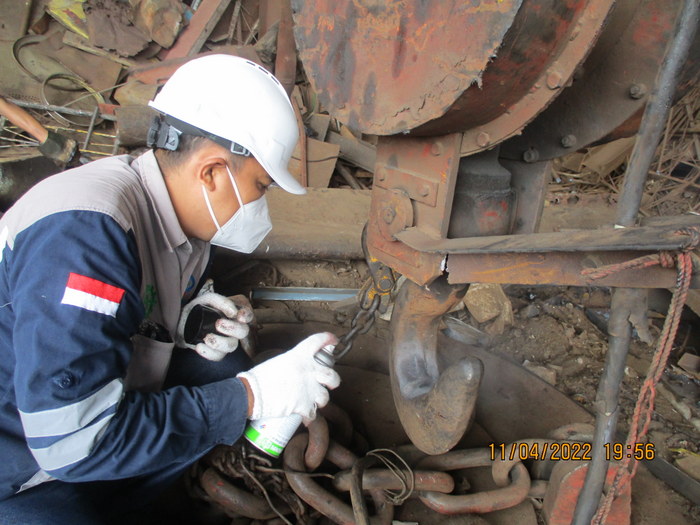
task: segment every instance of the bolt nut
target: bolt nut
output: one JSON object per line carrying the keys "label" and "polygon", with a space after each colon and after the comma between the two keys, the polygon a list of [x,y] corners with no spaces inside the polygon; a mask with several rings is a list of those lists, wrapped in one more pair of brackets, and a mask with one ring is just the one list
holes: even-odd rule
{"label": "bolt nut", "polygon": [[556,71],[553,71],[548,74],[546,81],[548,87],[553,90],[559,88],[561,85],[562,80],[562,76],[560,72]]}
{"label": "bolt nut", "polygon": [[393,286],[394,282],[393,280],[387,277],[383,277],[380,281],[378,286],[380,291],[386,291],[390,290]]}
{"label": "bolt nut", "polygon": [[577,139],[575,135],[571,134],[568,134],[562,137],[560,142],[562,147],[566,148],[570,148],[576,145],[577,141]]}
{"label": "bolt nut", "polygon": [[443,152],[443,147],[441,143],[437,142],[435,142],[431,147],[431,151],[432,155],[436,156],[440,156]]}
{"label": "bolt nut", "polygon": [[647,92],[647,87],[643,84],[632,84],[629,89],[629,94],[630,98],[637,100],[645,96]]}
{"label": "bolt nut", "polygon": [[477,135],[476,140],[478,146],[481,147],[485,147],[489,145],[491,141],[490,140],[490,135],[486,132],[482,131]]}
{"label": "bolt nut", "polygon": [[430,193],[430,188],[426,183],[419,188],[419,195],[423,197],[425,197],[429,195]]}
{"label": "bolt nut", "polygon": [[385,207],[382,213],[382,217],[385,223],[389,225],[392,224],[396,216],[396,211],[392,208],[387,207],[386,209]]}
{"label": "bolt nut", "polygon": [[377,176],[379,181],[384,181],[386,178],[387,173],[385,168],[379,168],[377,171]]}
{"label": "bolt nut", "polygon": [[539,151],[536,149],[531,147],[523,153],[522,157],[524,162],[529,163],[533,163],[538,161],[539,159]]}

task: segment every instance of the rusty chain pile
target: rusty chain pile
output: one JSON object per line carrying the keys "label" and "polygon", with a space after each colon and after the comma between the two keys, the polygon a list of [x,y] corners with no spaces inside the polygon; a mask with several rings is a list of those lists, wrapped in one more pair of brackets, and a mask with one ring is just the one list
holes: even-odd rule
{"label": "rusty chain pile", "polygon": [[[412,446],[368,451],[366,442],[352,427],[349,416],[337,406],[330,403],[305,431],[297,433],[285,448],[281,462],[268,457],[247,443],[218,447],[192,467],[188,480],[190,493],[215,505],[232,518],[247,518],[260,523],[289,523],[312,524],[323,516],[338,524],[390,525],[396,508],[409,498],[417,498],[434,511],[445,514],[485,513],[518,505],[528,496],[531,486],[529,473],[518,457],[512,459],[496,457],[489,448],[456,450],[437,456],[427,456]],[[496,488],[486,491],[461,494],[450,471],[489,466]]]}

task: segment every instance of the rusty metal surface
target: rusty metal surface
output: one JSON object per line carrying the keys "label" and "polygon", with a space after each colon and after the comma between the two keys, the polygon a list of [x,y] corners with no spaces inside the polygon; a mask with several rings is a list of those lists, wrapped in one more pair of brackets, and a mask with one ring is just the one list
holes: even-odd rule
{"label": "rusty metal surface", "polygon": [[[615,0],[591,0],[586,2],[575,1],[524,2],[522,7],[497,56],[485,71],[482,90],[469,89],[444,118],[418,130],[422,133],[433,132],[445,125],[452,129],[446,118],[452,117],[454,127],[460,120],[461,128],[466,130],[461,152],[466,155],[488,148],[520,133],[521,129],[554,100],[570,82],[576,70],[595,43]],[[468,113],[469,119],[463,120]]]}
{"label": "rusty metal surface", "polygon": [[276,55],[274,73],[284,88],[288,95],[290,96],[295,84],[297,68],[297,61],[296,50],[293,33],[293,24],[291,6],[291,0],[283,0],[281,3],[281,9],[279,27],[277,39],[277,51]]}
{"label": "rusty metal surface", "polygon": [[456,1],[426,2],[418,0],[370,1],[331,0],[313,1],[295,0],[293,4],[297,47],[309,79],[322,105],[343,122],[366,133],[389,135],[406,131],[439,117],[473,84],[478,82],[485,68],[497,51],[521,4],[521,0]]}
{"label": "rusty metal surface", "polygon": [[558,95],[592,47],[614,0],[536,0],[488,2],[440,2],[428,3],[404,0],[392,2],[295,2],[295,34],[302,62],[322,103],[335,116],[352,127],[371,134],[388,135],[411,131],[422,136],[467,130],[464,153],[470,153],[491,147],[520,130]]}
{"label": "rusty metal surface", "polygon": [[308,471],[313,471],[320,466],[324,459],[329,445],[329,429],[327,421],[320,413],[307,427],[309,434],[308,444],[304,456],[304,463]]}
{"label": "rusty metal surface", "polygon": [[[366,501],[363,492],[363,475],[366,468],[374,463],[378,462],[378,457],[368,455],[355,461],[352,467],[351,472],[350,497],[356,525],[370,525],[370,519]],[[393,516],[394,512],[393,507],[383,495],[383,490],[371,489],[370,492],[373,498],[376,509],[377,518],[376,521],[390,525],[393,523]]]}
{"label": "rusty metal surface", "polygon": [[[542,254],[522,254],[450,255],[447,264],[448,281],[453,284],[474,282],[533,285],[545,284],[563,286],[593,286],[660,288],[673,288],[676,282],[676,272],[672,269],[661,268],[657,266],[644,269],[630,269],[593,281],[582,276],[580,272],[586,268],[597,267],[624,262],[643,255],[647,255],[651,252],[620,252],[561,253],[557,252]],[[700,279],[693,277],[692,288],[700,288]]]}
{"label": "rusty metal surface", "polygon": [[[531,482],[529,474],[523,463],[517,462],[511,470],[511,482],[508,486],[491,490],[470,494],[451,495],[432,492],[427,492],[420,496],[420,500],[431,509],[443,514],[464,514],[473,513],[482,514],[513,507],[524,501],[528,494]],[[455,468],[465,468],[459,466]]]}
{"label": "rusty metal surface", "polygon": [[390,360],[390,371],[392,391],[396,408],[402,424],[413,444],[422,451],[429,454],[438,454],[446,452],[460,440],[472,419],[474,406],[482,372],[481,362],[472,358],[465,358],[440,371],[437,360],[437,337],[442,315],[451,309],[464,295],[466,287],[448,285],[443,279],[438,279],[426,288],[409,281],[402,286],[396,299],[390,329],[392,336]]}
{"label": "rusty metal surface", "polygon": [[511,233],[516,197],[511,184],[512,174],[498,161],[499,147],[460,159],[458,176],[454,194],[454,201],[449,222],[448,237],[453,238],[492,235],[503,235]]}
{"label": "rusty metal surface", "polygon": [[[597,230],[585,230],[517,235],[486,236],[454,239],[436,239],[415,228],[411,228],[396,234],[396,238],[417,250],[434,253],[453,254],[538,253],[596,251],[633,251],[676,250],[684,248],[692,237],[686,232],[680,232],[677,226],[668,227],[634,227]],[[700,217],[696,217],[695,225],[700,225]]]}
{"label": "rusty metal surface", "polygon": [[[462,135],[453,134],[429,139],[399,138],[380,138],[377,148],[377,159],[367,235],[368,247],[371,255],[416,282],[423,284],[430,282],[442,273],[439,267],[442,257],[429,254],[422,254],[393,239],[396,234],[409,226],[414,225],[429,234],[440,238],[447,234],[459,163],[459,149]],[[413,195],[417,200],[410,200]]]}
{"label": "rusty metal surface", "polygon": [[[503,156],[514,159],[522,159],[523,154],[530,149],[535,149],[542,160],[561,156],[604,138],[608,140],[633,135],[638,129],[642,111],[648,100],[668,42],[672,36],[674,23],[681,0],[617,0],[597,44],[576,75],[573,83],[518,136],[513,138],[503,145]],[[687,89],[687,80],[696,75],[700,66],[700,54],[691,54],[683,70],[681,92]],[[696,38],[696,50],[700,48],[700,39]]]}
{"label": "rusty metal surface", "polygon": [[[304,455],[304,450],[308,442],[308,434],[298,434],[292,438],[285,448],[283,459],[286,478],[295,493],[309,505],[336,523],[343,525],[354,525],[356,521],[352,508],[340,499],[320,486],[315,480],[305,474]],[[350,469],[358,459],[351,451],[331,440],[326,455],[327,460],[339,468],[344,469]],[[374,490],[370,492],[376,506],[380,508],[377,516],[372,517],[370,521],[371,525],[390,525],[393,515],[393,508],[389,505],[383,505],[383,496],[380,491]]]}
{"label": "rusty metal surface", "polygon": [[[270,519],[278,516],[263,498],[254,495],[244,490],[238,488],[226,480],[213,468],[209,468],[201,475],[200,480],[201,486],[212,500],[228,511],[236,515],[257,519]],[[278,502],[281,509],[288,511],[289,508]]]}
{"label": "rusty metal surface", "polygon": [[451,451],[438,455],[427,456],[417,461],[416,468],[435,470],[448,471],[480,467],[487,467],[492,466],[493,462],[491,452],[485,448],[478,448],[474,449],[458,450]]}
{"label": "rusty metal surface", "polygon": [[166,60],[185,57],[190,57],[198,53],[206,40],[211,33],[231,1],[232,0],[202,0],[201,4],[192,16],[187,25],[179,34],[176,39],[174,45],[170,46],[167,50],[162,52],[162,59]]}
{"label": "rusty metal surface", "polygon": [[511,161],[500,158],[498,162],[511,172],[511,184],[517,196],[517,201],[513,219],[513,227],[510,234],[521,234],[534,233],[538,231],[543,211],[548,182],[551,171],[551,162],[543,162],[527,163],[519,161]]}
{"label": "rusty metal surface", "polygon": [[[651,345],[652,339],[649,333],[645,335],[635,319],[641,317],[641,324],[646,323],[645,292],[638,288],[615,289],[612,299],[609,329],[609,346],[596,397],[596,423],[593,445],[593,454],[574,512],[573,525],[582,525],[602,521],[610,510],[609,506],[614,495],[619,478],[601,502],[603,491],[610,462],[604,451],[604,446],[613,440],[618,419],[620,392],[634,326],[640,333],[640,338]],[[700,21],[700,5],[697,0],[684,0],[682,10],[678,13],[673,37],[666,50],[662,66],[658,74],[632,151],[625,170],[623,187],[617,205],[615,224],[628,228],[636,224],[645,187],[655,149],[659,142],[669,113],[677,83]],[[684,264],[679,256],[676,261],[672,260],[670,266],[678,266],[678,282],[672,305],[676,303],[677,293],[683,290],[679,305],[682,311],[689,285],[684,277]],[[674,319],[677,323],[680,313],[669,308],[667,320]],[[660,342],[654,358],[661,353],[665,343]],[[687,243],[686,248],[697,247],[698,242],[696,238],[694,243]],[[685,231],[698,234],[698,228],[689,228]],[[629,478],[634,477],[637,468],[633,468]],[[659,376],[651,382],[652,391]],[[646,428],[639,432],[639,437],[643,438]],[[675,326],[671,331],[671,340],[675,335]],[[653,394],[650,403],[653,412]],[[636,421],[630,425],[636,429]]]}
{"label": "rusty metal surface", "polygon": [[[449,493],[453,491],[455,487],[454,479],[449,475],[444,472],[436,471],[414,470],[413,473],[414,478],[413,483],[414,490],[421,491],[426,490],[444,493]],[[368,469],[363,472],[362,481],[362,485],[363,489],[368,490],[378,489],[385,490],[400,490],[404,488],[402,483],[395,473],[385,469]],[[337,490],[346,492],[350,490],[352,473],[349,471],[342,471],[334,476],[333,485]]]}
{"label": "rusty metal surface", "polygon": [[363,227],[369,213],[371,197],[369,190],[331,189],[307,188],[306,195],[292,195],[279,188],[271,188],[266,195],[269,205],[273,229],[253,253],[254,258],[272,259],[276,258],[293,259],[364,259],[360,240]]}
{"label": "rusty metal surface", "polygon": [[[573,511],[582,488],[589,463],[583,463],[579,461],[560,461],[555,463],[543,502],[543,512],[547,525],[571,525],[573,516]],[[622,493],[618,495],[605,522],[606,525],[629,525],[631,521],[631,487],[629,483]],[[613,465],[609,470],[606,477],[608,486],[612,482],[616,474],[617,466]]]}
{"label": "rusty metal surface", "polygon": [[[324,489],[311,477],[304,475],[305,470],[304,459],[304,450],[308,442],[308,434],[298,434],[290,440],[285,449],[283,458],[287,481],[295,492],[308,504],[335,522],[344,525],[350,525],[354,523],[354,518],[351,507]],[[341,451],[337,449],[337,444],[331,441],[328,453],[334,452],[334,458],[333,463],[340,468],[350,468],[355,458],[347,449]]]}

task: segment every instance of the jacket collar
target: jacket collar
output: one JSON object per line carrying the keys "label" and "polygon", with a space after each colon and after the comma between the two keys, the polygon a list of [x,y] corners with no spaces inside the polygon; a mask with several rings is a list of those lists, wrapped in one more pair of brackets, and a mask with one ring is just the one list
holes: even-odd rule
{"label": "jacket collar", "polygon": [[155,211],[157,225],[161,230],[171,252],[189,241],[181,227],[173,206],[162,174],[153,151],[150,150],[135,159],[134,163],[140,175],[147,194]]}

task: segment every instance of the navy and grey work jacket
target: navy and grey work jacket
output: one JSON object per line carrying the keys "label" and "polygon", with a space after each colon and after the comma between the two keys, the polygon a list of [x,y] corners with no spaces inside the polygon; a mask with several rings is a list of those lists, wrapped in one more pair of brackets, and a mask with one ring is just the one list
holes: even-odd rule
{"label": "navy and grey work jacket", "polygon": [[106,158],[51,177],[34,186],[0,220],[0,464],[0,500],[51,478],[74,482],[117,479],[146,475],[191,462],[218,443],[232,444],[244,430],[247,406],[245,390],[239,379],[230,379],[195,388],[176,387],[161,391],[173,347],[173,340],[182,304],[190,298],[208,263],[209,243],[188,238],[181,229],[155,156],[150,151],[137,158],[126,156]]}

